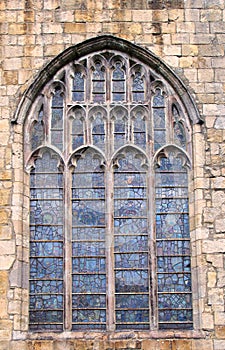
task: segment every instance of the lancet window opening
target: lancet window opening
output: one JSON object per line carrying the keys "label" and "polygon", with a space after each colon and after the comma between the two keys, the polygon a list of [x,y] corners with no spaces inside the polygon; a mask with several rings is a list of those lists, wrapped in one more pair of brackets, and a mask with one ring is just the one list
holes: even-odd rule
{"label": "lancet window opening", "polygon": [[190,125],[183,105],[168,82],[147,65],[123,53],[108,50],[86,56],[65,66],[45,85],[25,123],[25,164],[30,176],[30,297],[29,327],[31,331],[140,330],[169,329],[189,329],[193,327],[191,284],[189,212],[188,197],[188,175],[191,163]]}

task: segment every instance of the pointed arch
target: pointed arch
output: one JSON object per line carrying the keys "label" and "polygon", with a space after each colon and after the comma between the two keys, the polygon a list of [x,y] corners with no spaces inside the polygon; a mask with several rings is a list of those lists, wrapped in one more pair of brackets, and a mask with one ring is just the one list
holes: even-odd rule
{"label": "pointed arch", "polygon": [[[91,39],[66,50],[58,56],[40,73],[39,77],[26,92],[13,122],[24,123],[24,130],[32,134],[33,122],[38,120],[37,114],[42,101],[44,108],[44,136],[37,130],[38,144],[32,151],[25,136],[25,162],[36,161],[45,148],[57,155],[64,165],[60,170],[63,175],[63,185],[64,193],[59,218],[63,217],[62,225],[64,250],[63,256],[65,296],[62,317],[61,306],[48,319],[48,310],[41,313],[30,304],[31,320],[30,329],[37,330],[40,322],[40,330],[58,330],[57,321],[64,330],[142,330],[176,328],[192,328],[191,290],[174,291],[174,275],[179,281],[179,289],[190,284],[190,266],[185,265],[190,259],[187,237],[176,237],[177,224],[185,234],[189,233],[188,220],[188,177],[191,131],[190,124],[202,122],[191,96],[179,78],[159,59],[148,51],[124,40],[107,35]],[[43,292],[33,290],[31,299],[44,303]],[[161,254],[168,238],[174,252],[167,256]],[[79,74],[76,87],[70,82],[76,70]],[[166,279],[168,265],[174,266],[173,275]],[[172,237],[160,237],[163,227],[169,235],[173,230]],[[34,213],[42,220],[41,204]],[[59,116],[60,124],[52,125],[54,115]],[[185,249],[185,258],[176,256],[176,252]],[[167,308],[170,292],[174,300],[173,305]],[[42,192],[54,195],[54,191],[46,187]],[[59,135],[59,145],[51,136]],[[40,187],[34,186],[32,193],[38,192]],[[54,285],[50,284],[50,292],[54,294]],[[181,265],[186,269],[181,271],[175,272]],[[36,252],[33,261],[39,261]],[[180,308],[175,307],[176,301],[181,304]],[[187,295],[187,302],[181,297]],[[42,314],[46,321],[42,323]],[[26,109],[27,116],[22,115]]]}

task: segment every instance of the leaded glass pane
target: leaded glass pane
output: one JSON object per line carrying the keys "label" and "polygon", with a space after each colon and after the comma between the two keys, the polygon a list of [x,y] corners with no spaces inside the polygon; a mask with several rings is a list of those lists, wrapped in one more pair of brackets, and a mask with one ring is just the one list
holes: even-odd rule
{"label": "leaded glass pane", "polygon": [[180,122],[176,122],[178,123],[175,123],[174,128],[174,140],[177,145],[180,146],[184,148],[186,148],[186,138],[185,131],[183,126]]}
{"label": "leaded glass pane", "polygon": [[114,102],[118,102],[126,100],[125,99],[125,73],[123,69],[122,68],[122,63],[120,62],[116,62],[115,67],[114,71],[113,69],[112,80],[112,98]]}
{"label": "leaded glass pane", "polygon": [[88,325],[92,328],[93,323],[95,329],[101,329],[105,328],[106,320],[106,273],[105,240],[105,205],[104,174],[100,166],[100,160],[94,152],[90,150],[85,152],[84,156],[77,161],[77,165],[72,176],[72,221],[73,229],[72,252],[72,269],[73,273],[72,282],[73,304],[73,313],[72,315],[73,329],[85,329]]}
{"label": "leaded glass pane", "polygon": [[93,144],[95,145],[104,151],[105,149],[105,123],[101,113],[99,112],[97,112],[94,117],[94,119],[92,123],[92,134]]}
{"label": "leaded glass pane", "polygon": [[62,151],[63,149],[63,126],[64,106],[64,99],[62,93],[62,91],[60,87],[56,87],[52,98],[51,119],[51,143]]}
{"label": "leaded glass pane", "polygon": [[192,328],[192,323],[191,278],[189,223],[188,214],[188,205],[187,170],[184,166],[184,159],[179,155],[177,157],[175,151],[169,151],[167,157],[160,158],[160,166],[156,171],[156,233],[157,265],[158,287],[159,327],[163,329],[172,328]]}
{"label": "leaded glass pane", "polygon": [[36,330],[39,325],[38,330],[62,330],[63,324],[63,273],[64,269],[63,262],[63,189],[62,173],[58,169],[59,160],[56,156],[47,151],[35,161],[35,168],[31,171],[30,180],[30,191],[31,195],[30,204],[30,268],[30,330]]}
{"label": "leaded glass pane", "polygon": [[180,120],[180,113],[177,108],[176,105],[173,105],[172,108],[172,112],[174,120],[174,140],[175,144],[184,148],[185,150],[186,148],[186,135],[183,123]]}
{"label": "leaded glass pane", "polygon": [[[142,170],[140,159],[136,158],[134,151],[129,151],[125,153],[123,158],[118,159],[118,167],[114,173],[114,257],[115,279],[116,303],[116,329],[126,329],[129,324],[129,329],[147,329],[149,326],[149,279],[147,221],[147,216],[146,177],[146,172]],[[135,295],[131,295],[131,293],[138,293],[137,300]],[[140,311],[140,307],[146,309]],[[139,299],[141,305],[137,303]],[[136,304],[132,303],[132,299]]]}
{"label": "leaded glass pane", "polygon": [[72,95],[72,100],[75,101],[81,102],[84,101],[84,75],[82,74],[83,73],[78,71],[76,72],[75,72],[73,80]]}
{"label": "leaded glass pane", "polygon": [[127,140],[128,130],[128,121],[125,115],[125,111],[121,108],[121,109],[118,108],[115,113],[116,116],[114,120],[114,148],[115,150],[119,148],[125,144]]}
{"label": "leaded glass pane", "polygon": [[146,146],[146,122],[144,117],[141,111],[139,111],[135,113],[135,117],[133,121],[133,134],[134,144],[140,147],[145,148]]}
{"label": "leaded glass pane", "polygon": [[96,61],[94,67],[93,66],[92,81],[92,86],[93,102],[101,103],[105,101],[105,93],[106,89],[105,84],[105,72],[104,67],[103,67],[101,62],[100,61]]}
{"label": "leaded glass pane", "polygon": [[145,86],[143,77],[141,72],[137,71],[134,75],[133,77],[132,84],[132,97],[134,102],[144,102],[145,98]]}
{"label": "leaded glass pane", "polygon": [[72,120],[72,135],[71,133],[72,139],[72,149],[74,150],[79,147],[83,145],[84,143],[84,123],[82,119],[76,116],[74,120]]}
{"label": "leaded glass pane", "polygon": [[154,149],[156,150],[158,149],[166,143],[166,127],[165,106],[165,99],[161,90],[160,89],[156,89],[155,96],[154,94],[152,106],[154,130]]}
{"label": "leaded glass pane", "polygon": [[43,115],[43,109],[41,109],[38,114],[38,120],[34,122],[34,124],[31,133],[31,146],[32,150],[36,149],[39,146],[41,146],[44,140],[44,132]]}

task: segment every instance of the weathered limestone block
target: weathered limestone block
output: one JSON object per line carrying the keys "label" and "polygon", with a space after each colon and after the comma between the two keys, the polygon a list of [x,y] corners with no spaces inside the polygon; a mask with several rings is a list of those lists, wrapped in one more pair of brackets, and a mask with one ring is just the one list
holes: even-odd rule
{"label": "weathered limestone block", "polygon": [[225,340],[214,340],[214,350],[224,350],[225,348]]}
{"label": "weathered limestone block", "polygon": [[202,245],[202,249],[203,253],[211,254],[212,253],[224,253],[225,251],[225,240],[223,239],[216,239],[214,240],[204,240]]}
{"label": "weathered limestone block", "polygon": [[224,305],[224,293],[222,288],[213,288],[208,291],[208,304],[211,305]]}
{"label": "weathered limestone block", "polygon": [[203,312],[205,313],[202,313],[201,317],[202,321],[202,328],[206,330],[212,330],[214,327],[214,321],[213,314],[207,313]]}

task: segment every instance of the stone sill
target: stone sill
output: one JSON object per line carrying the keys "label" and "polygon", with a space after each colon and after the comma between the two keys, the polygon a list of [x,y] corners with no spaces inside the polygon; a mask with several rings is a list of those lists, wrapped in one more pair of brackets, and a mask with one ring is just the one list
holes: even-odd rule
{"label": "stone sill", "polygon": [[183,331],[171,330],[153,330],[155,331],[144,332],[134,331],[120,332],[122,331],[112,332],[108,332],[104,331],[100,332],[93,331],[85,332],[73,332],[69,331],[59,332],[39,332],[25,332],[13,331],[13,340],[69,340],[73,339],[92,340],[97,338],[99,340],[115,340],[132,339],[136,340],[153,339],[169,339],[167,340],[176,339],[205,339],[206,335],[203,331],[195,330],[187,330]]}

